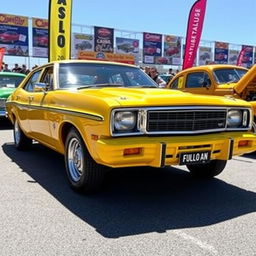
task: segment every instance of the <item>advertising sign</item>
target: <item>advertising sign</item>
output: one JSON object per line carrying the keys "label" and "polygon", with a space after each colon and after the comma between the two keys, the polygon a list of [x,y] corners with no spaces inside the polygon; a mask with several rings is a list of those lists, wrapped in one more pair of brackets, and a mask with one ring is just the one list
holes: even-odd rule
{"label": "advertising sign", "polygon": [[44,19],[36,18],[32,18],[32,33],[33,42],[32,40],[33,52],[33,56],[36,57],[43,57],[47,58],[48,56],[48,20]]}
{"label": "advertising sign", "polygon": [[211,47],[199,47],[199,65],[204,65],[209,64],[212,60],[212,54]]}
{"label": "advertising sign", "polygon": [[5,48],[0,48],[0,72],[2,70],[3,60],[5,52]]}
{"label": "advertising sign", "polygon": [[185,53],[183,63],[183,69],[189,68],[192,67],[195,60],[202,32],[205,14],[207,0],[197,0],[193,5],[190,11],[190,12],[188,20],[186,38],[185,49]]}
{"label": "advertising sign", "polygon": [[227,64],[228,62],[228,55],[229,45],[228,43],[220,42],[215,42],[215,46],[214,61],[217,64]]}
{"label": "advertising sign", "polygon": [[78,59],[93,60],[111,61],[124,63],[129,64],[134,64],[134,57],[133,55],[125,54],[119,54],[109,53],[97,52],[91,51],[93,52],[85,51],[79,51],[78,54]]}
{"label": "advertising sign", "polygon": [[93,51],[94,49],[94,36],[90,34],[77,33],[73,33],[72,36],[73,47],[72,48],[72,55],[74,58],[78,58],[78,52],[81,51]]}
{"label": "advertising sign", "polygon": [[135,64],[138,64],[139,62],[139,40],[135,39],[126,38],[116,37],[116,53],[121,54],[128,54],[133,55],[135,60]]}
{"label": "advertising sign", "polygon": [[48,31],[49,38],[48,61],[60,60],[65,60],[70,59],[71,51],[71,18],[72,0],[49,0],[49,27],[48,25],[49,33]]}
{"label": "advertising sign", "polygon": [[162,55],[162,35],[158,34],[148,33],[144,32],[143,35],[143,63],[148,64],[154,64],[155,62],[155,57],[157,56],[161,57]]}
{"label": "advertising sign", "polygon": [[94,27],[94,48],[95,52],[113,52],[114,44],[114,29],[110,28],[102,27]]}
{"label": "advertising sign", "polygon": [[181,37],[174,36],[170,35],[165,35],[164,38],[164,49],[163,60],[159,62],[159,59],[157,60],[158,64],[181,65]]}
{"label": "advertising sign", "polygon": [[5,53],[6,55],[23,56],[28,56],[28,19],[27,17],[4,14],[0,14],[0,47],[4,47],[6,49]]}
{"label": "advertising sign", "polygon": [[242,44],[242,48],[238,57],[237,64],[238,66],[251,67],[251,66],[253,62],[253,46],[243,45]]}
{"label": "advertising sign", "polygon": [[239,51],[237,50],[232,50],[230,49],[229,51],[228,64],[235,65],[237,64],[237,60],[239,55]]}

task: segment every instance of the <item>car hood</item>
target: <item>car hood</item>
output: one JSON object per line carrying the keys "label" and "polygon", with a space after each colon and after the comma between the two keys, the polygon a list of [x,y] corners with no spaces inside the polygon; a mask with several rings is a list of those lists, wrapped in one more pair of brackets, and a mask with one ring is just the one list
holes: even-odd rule
{"label": "car hood", "polygon": [[8,98],[9,96],[16,88],[11,88],[3,87],[1,88],[0,89],[0,98]]}
{"label": "car hood", "polygon": [[247,86],[253,85],[256,91],[256,85],[255,87],[256,79],[256,65],[255,65],[250,69],[249,69],[247,73],[235,84],[234,83],[234,88],[235,92],[239,94],[243,92],[243,90],[245,90]]}
{"label": "car hood", "polygon": [[138,89],[128,88],[102,88],[100,89],[92,89],[80,90],[78,93],[89,95],[89,94],[93,97],[100,97],[100,99],[108,103],[109,106],[119,105],[125,107],[142,106],[140,107],[155,106],[163,106],[184,105],[182,106],[191,105],[211,105],[215,106],[232,105],[248,106],[250,105],[241,100],[235,99],[231,97],[208,96],[202,95],[196,95],[175,90],[159,89],[154,89],[142,88]]}

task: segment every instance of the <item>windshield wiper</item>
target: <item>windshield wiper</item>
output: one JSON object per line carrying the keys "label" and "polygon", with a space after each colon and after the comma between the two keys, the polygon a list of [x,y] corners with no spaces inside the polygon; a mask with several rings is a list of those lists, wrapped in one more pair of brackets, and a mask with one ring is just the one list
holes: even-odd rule
{"label": "windshield wiper", "polygon": [[82,86],[77,88],[78,90],[82,89],[91,88],[95,88],[110,87],[124,87],[123,85],[119,84],[101,83],[103,84],[98,84],[90,85]]}

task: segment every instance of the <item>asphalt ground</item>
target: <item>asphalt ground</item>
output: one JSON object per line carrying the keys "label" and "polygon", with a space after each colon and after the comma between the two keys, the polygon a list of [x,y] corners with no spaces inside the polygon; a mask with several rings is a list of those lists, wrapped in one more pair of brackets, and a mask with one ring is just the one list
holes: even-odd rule
{"label": "asphalt ground", "polygon": [[105,255],[136,255],[140,256],[173,255],[182,256],[193,255],[234,255],[251,256],[256,254],[256,153],[250,154],[235,158],[229,161],[223,173],[209,181],[192,179],[185,167],[172,167],[160,169],[152,168],[138,168],[116,169],[108,173],[101,192],[95,195],[88,196],[77,194],[71,190],[66,180],[63,156],[56,153],[38,144],[33,145],[32,150],[24,152],[17,151],[13,145],[12,128],[10,124],[1,120],[0,129],[0,255]]}

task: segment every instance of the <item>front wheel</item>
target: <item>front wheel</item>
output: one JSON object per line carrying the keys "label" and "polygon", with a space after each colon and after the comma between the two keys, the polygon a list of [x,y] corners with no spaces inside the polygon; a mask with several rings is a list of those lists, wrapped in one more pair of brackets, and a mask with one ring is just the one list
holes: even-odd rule
{"label": "front wheel", "polygon": [[213,178],[213,177],[218,175],[219,174],[223,171],[226,165],[227,161],[225,160],[212,160],[208,163],[204,164],[199,164],[187,165],[187,167],[192,175],[196,177],[203,178]]}
{"label": "front wheel", "polygon": [[96,192],[100,187],[103,181],[104,177],[104,167],[98,164],[93,160],[86,147],[79,133],[75,129],[71,129],[67,137],[65,144],[65,162],[68,180],[74,190],[79,192],[88,193]]}
{"label": "front wheel", "polygon": [[19,150],[25,150],[30,148],[32,144],[32,139],[28,138],[21,129],[20,127],[17,119],[15,119],[14,123],[14,127],[13,131],[14,141],[15,147]]}

